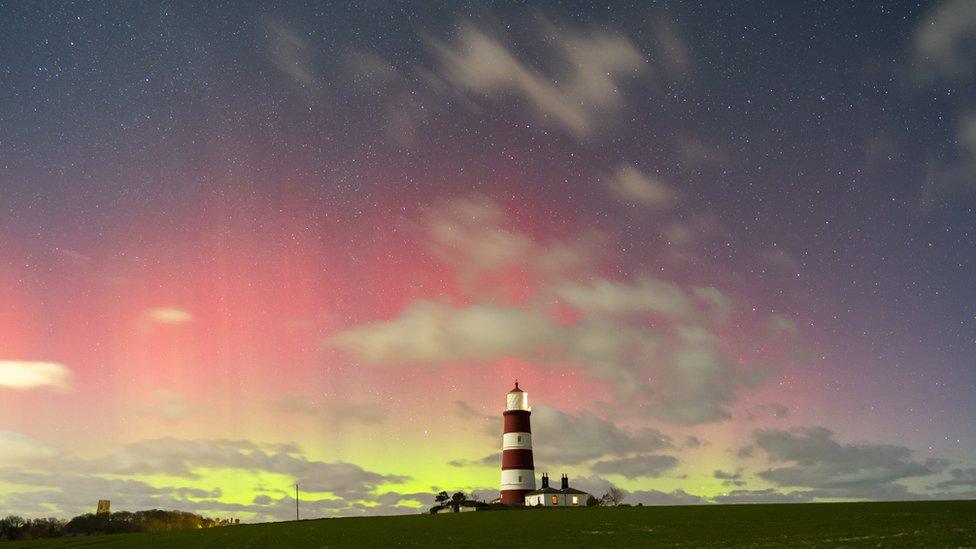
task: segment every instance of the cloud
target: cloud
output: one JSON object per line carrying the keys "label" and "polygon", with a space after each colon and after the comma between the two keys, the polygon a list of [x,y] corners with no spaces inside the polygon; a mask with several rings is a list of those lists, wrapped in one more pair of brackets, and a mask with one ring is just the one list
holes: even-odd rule
{"label": "cloud", "polygon": [[634,431],[622,429],[612,423],[586,411],[582,411],[576,414],[564,412],[550,406],[535,406],[532,415],[535,451],[539,463],[554,464],[578,464],[588,460],[608,455],[614,456],[637,452],[648,452],[672,447],[671,438],[655,429],[647,428]]}
{"label": "cloud", "polygon": [[275,407],[279,411],[292,414],[315,416],[326,416],[330,417],[335,426],[353,422],[369,425],[374,425],[384,423],[389,419],[390,411],[387,407],[375,402],[339,402],[332,400],[324,402],[305,395],[285,395],[276,402]]}
{"label": "cloud", "polygon": [[397,145],[410,147],[416,143],[418,130],[441,104],[461,105],[480,114],[487,105],[498,104],[507,99],[539,120],[541,126],[559,128],[577,138],[589,137],[626,106],[623,85],[651,71],[651,60],[655,71],[676,80],[688,78],[694,70],[690,50],[677,25],[665,16],[653,21],[650,31],[656,51],[648,60],[629,38],[604,26],[582,28],[537,18],[535,32],[509,38],[507,31],[491,32],[471,21],[460,21],[454,38],[446,39],[426,35],[422,37],[434,60],[434,66],[397,66],[373,52],[357,51],[345,57],[351,72],[350,84],[356,91],[378,97],[377,113],[381,113],[388,134]]}
{"label": "cloud", "polygon": [[[726,407],[736,401],[736,391],[756,383],[763,373],[739,368],[717,345],[715,337],[703,327],[691,325],[678,325],[667,347],[663,342],[663,335],[603,319],[588,319],[575,326],[565,326],[537,312],[523,309],[486,305],[455,307],[444,304],[420,301],[412,304],[395,319],[350,329],[332,337],[328,342],[366,363],[394,365],[414,364],[432,367],[460,363],[475,364],[510,356],[521,356],[555,368],[573,364],[589,377],[604,382],[623,398],[632,399],[640,394],[652,400],[648,409],[658,416],[681,424],[697,424],[731,417]],[[615,292],[634,294],[633,289],[607,282],[602,286],[610,289],[609,298],[588,296],[586,288],[563,288],[564,294],[578,300],[576,304],[606,312],[611,309],[640,310],[642,305],[646,308],[675,310],[675,294],[666,288],[663,302],[655,301],[659,291],[654,288],[644,302],[629,303],[617,299]],[[644,285],[657,287],[659,283],[645,281]]]}
{"label": "cloud", "polygon": [[490,415],[475,409],[469,404],[463,401],[458,400],[454,402],[458,415],[467,420],[475,420],[480,421],[481,425],[480,431],[490,437],[497,437],[498,433],[498,416],[494,414]]}
{"label": "cloud", "polygon": [[160,474],[189,478],[199,478],[198,470],[202,468],[253,470],[290,475],[308,491],[330,492],[339,497],[362,498],[381,485],[388,483],[401,483],[407,480],[405,476],[379,474],[365,470],[354,464],[342,462],[326,462],[310,460],[300,455],[301,449],[294,445],[260,445],[251,442],[219,439],[189,440],[167,437],[134,443],[113,454],[94,460],[78,461],[72,470],[81,470],[94,474],[133,475]]}
{"label": "cloud", "polygon": [[51,362],[30,361],[0,360],[0,388],[4,388],[16,390],[28,390],[42,388],[46,388],[61,392],[66,392],[71,389],[72,376],[71,371],[63,364]]}
{"label": "cloud", "polygon": [[666,492],[655,490],[645,490],[625,491],[624,502],[633,505],[639,504],[646,505],[660,505],[664,506],[685,505],[696,505],[704,502],[702,497],[688,493],[681,489],[677,489],[670,492]]}
{"label": "cloud", "polygon": [[432,255],[456,271],[464,290],[476,290],[480,295],[494,288],[493,284],[514,272],[523,273],[528,277],[541,283],[590,273],[604,256],[606,245],[604,234],[588,233],[573,241],[538,241],[515,229],[509,215],[500,204],[480,195],[443,202],[425,211],[422,219],[423,243]]}
{"label": "cloud", "polygon": [[670,220],[660,228],[660,233],[668,247],[664,251],[663,259],[671,264],[684,265],[697,264],[707,260],[701,254],[701,250],[723,237],[728,237],[729,233],[720,219],[715,215],[709,212],[698,212],[688,215],[682,214],[679,220]]}
{"label": "cloud", "polygon": [[692,294],[710,307],[713,320],[720,324],[724,324],[729,318],[734,308],[734,304],[732,299],[714,287],[709,286],[707,287],[698,287],[692,288]]}
{"label": "cloud", "polygon": [[468,459],[457,459],[447,462],[449,466],[462,468],[467,467],[482,467],[486,466],[497,469],[501,465],[502,457],[501,452],[496,452],[479,459],[472,460]]}
{"label": "cloud", "polygon": [[976,468],[969,468],[965,469],[955,468],[949,471],[951,478],[948,480],[942,481],[933,485],[932,488],[945,489],[968,488],[976,489]]}
{"label": "cloud", "polygon": [[347,420],[360,422],[366,424],[378,424],[386,422],[390,416],[390,409],[377,403],[349,403],[339,407],[334,413],[336,416]]}
{"label": "cloud", "polygon": [[12,468],[0,468],[0,481],[12,485],[29,486],[30,490],[20,491],[15,487],[6,489],[0,497],[0,506],[11,509],[16,508],[18,513],[30,516],[49,516],[54,513],[64,516],[72,516],[93,511],[94,501],[102,497],[111,498],[114,509],[134,510],[159,508],[178,509],[186,511],[215,510],[218,502],[199,501],[203,498],[215,498],[221,495],[220,489],[206,490],[173,486],[154,486],[142,481],[133,479],[107,478],[56,470],[39,473]]}
{"label": "cloud", "polygon": [[722,485],[731,486],[729,485],[742,486],[746,483],[742,478],[741,471],[737,471],[734,473],[730,473],[719,470],[714,470],[713,477],[724,481]]}
{"label": "cloud", "polygon": [[400,80],[400,76],[397,70],[390,62],[373,52],[365,51],[358,51],[350,54],[345,58],[352,71],[353,75],[352,84],[362,92],[374,92],[379,88]]}
{"label": "cloud", "polygon": [[672,203],[675,194],[670,185],[655,177],[651,177],[632,166],[628,165],[619,169],[616,174],[608,179],[608,186],[610,190],[617,198],[626,203],[633,205],[643,206],[650,209],[665,209]]}
{"label": "cloud", "polygon": [[472,99],[502,95],[515,96],[531,107],[542,122],[557,125],[576,137],[584,137],[591,133],[600,117],[620,107],[623,102],[620,86],[622,78],[639,73],[645,66],[644,58],[631,41],[621,35],[603,30],[580,30],[568,26],[557,29],[550,23],[543,23],[547,34],[557,38],[545,41],[557,51],[558,65],[570,68],[565,74],[548,74],[526,63],[501,39],[493,37],[469,21],[461,25],[456,42],[451,44],[431,39],[428,43],[440,62],[437,72],[441,78],[470,95]]}
{"label": "cloud", "polygon": [[767,327],[771,334],[777,335],[784,334],[790,336],[795,336],[798,332],[798,328],[795,321],[786,316],[778,314],[772,314],[767,320]]}
{"label": "cloud", "polygon": [[693,167],[730,165],[732,158],[715,145],[698,137],[689,135],[681,135],[676,138],[676,145],[678,158],[681,163]]}
{"label": "cloud", "polygon": [[412,147],[418,143],[417,134],[420,127],[431,115],[430,104],[435,102],[437,98],[430,86],[423,87],[417,86],[417,77],[396,68],[392,63],[373,52],[365,51],[356,51],[346,56],[347,65],[351,73],[350,82],[357,93],[375,98],[379,105],[375,112],[385,125],[387,135],[394,144],[403,147]]}
{"label": "cloud", "polygon": [[914,38],[914,61],[918,72],[924,77],[934,73],[950,80],[966,79],[972,76],[975,65],[973,61],[976,50],[976,4],[969,0],[948,0],[935,7],[920,23],[916,30]]}
{"label": "cloud", "polygon": [[655,408],[659,416],[677,423],[691,425],[727,419],[731,417],[726,407],[735,401],[735,390],[743,383],[743,379],[738,376],[734,367],[724,355],[711,345],[703,343],[700,345],[692,344],[680,347],[671,353],[668,362],[669,367],[659,372],[657,382],[653,385],[667,392],[661,395]]}
{"label": "cloud", "polygon": [[514,308],[486,305],[458,308],[444,303],[417,301],[408,306],[396,319],[342,332],[331,339],[332,344],[351,353],[359,359],[369,363],[426,364],[435,366],[453,362],[490,360],[507,356],[542,353],[549,346],[554,352],[567,337],[565,331],[540,314]]}
{"label": "cloud", "polygon": [[[325,344],[345,351],[350,358],[362,363],[393,366],[420,365],[433,368],[486,364],[504,358],[519,357],[549,371],[571,369],[608,386],[621,409],[640,409],[657,418],[688,425],[718,421],[731,417],[728,407],[736,402],[740,391],[762,384],[776,370],[773,356],[749,363],[731,355],[714,329],[728,320],[737,302],[712,286],[685,287],[645,275],[628,282],[599,277],[591,241],[542,243],[508,227],[507,215],[496,203],[483,199],[453,201],[441,209],[427,214],[423,225],[430,249],[450,266],[456,266],[458,278],[473,288],[480,279],[504,280],[512,268],[541,283],[533,285],[533,293],[523,303],[499,305],[497,301],[511,302],[474,293],[464,306],[444,301],[414,300],[393,318],[355,326],[331,335]],[[782,330],[757,335],[757,348],[762,348],[762,338],[795,337],[795,330],[783,335]]]}
{"label": "cloud", "polygon": [[842,444],[836,441],[832,432],[822,426],[788,431],[771,429],[755,431],[754,436],[756,446],[764,451],[771,462],[790,462],[790,465],[768,469],[759,473],[759,477],[780,486],[812,488],[818,497],[844,497],[878,499],[893,499],[910,496],[905,487],[894,483],[906,478],[936,474],[946,466],[946,461],[931,458],[921,461],[911,460],[911,449],[900,446],[881,444]]}
{"label": "cloud", "polygon": [[678,26],[670,19],[662,16],[656,19],[653,24],[653,35],[657,43],[656,51],[661,52],[659,58],[668,72],[674,77],[679,78],[689,77],[694,68],[690,48],[682,35]]}
{"label": "cloud", "polygon": [[148,317],[153,321],[162,324],[172,324],[172,325],[188,323],[196,320],[192,314],[184,310],[170,307],[153,308],[147,312]]}
{"label": "cloud", "polygon": [[748,411],[744,415],[747,420],[754,421],[759,419],[771,417],[779,419],[786,419],[789,415],[789,408],[782,404],[775,403],[771,404],[759,404],[753,407]]}
{"label": "cloud", "polygon": [[319,82],[314,69],[312,55],[312,48],[308,41],[297,29],[282,23],[266,23],[265,32],[270,58],[275,67],[304,89],[312,91],[319,87]]}
{"label": "cloud", "polygon": [[159,389],[153,393],[151,401],[146,404],[141,404],[137,407],[137,411],[144,415],[157,418],[166,421],[173,421],[182,419],[191,415],[198,409],[187,400],[185,396],[179,393],[164,389]]}
{"label": "cloud", "polygon": [[789,414],[789,409],[787,406],[780,404],[772,404],[767,408],[774,417],[779,418],[786,418]]}
{"label": "cloud", "polygon": [[639,455],[631,457],[595,462],[590,468],[594,473],[609,475],[614,474],[633,479],[641,477],[658,477],[677,466],[678,460],[674,456],[666,455]]}
{"label": "cloud", "polygon": [[[654,490],[637,490],[633,491],[622,489],[624,496],[623,502],[632,505],[642,504],[647,505],[693,505],[705,502],[702,498],[679,489],[669,492]],[[570,478],[570,486],[588,493],[598,498],[607,492],[612,483],[606,479],[595,475]]]}
{"label": "cloud", "polygon": [[771,246],[760,251],[760,256],[762,260],[770,266],[774,268],[790,274],[796,274],[800,269],[799,263],[788,253],[779,246]]}
{"label": "cloud", "polygon": [[[92,511],[94,498],[110,496],[114,510],[177,509],[213,516],[242,516],[256,521],[287,520],[294,518],[295,501],[288,486],[283,488],[270,488],[260,485],[246,487],[259,492],[249,503],[235,503],[227,501],[220,487],[204,488],[192,488],[170,485],[157,486],[137,479],[114,478],[60,471],[35,473],[11,468],[0,468],[0,481],[15,486],[0,495],[0,506],[11,509],[15,503],[18,513],[30,516],[49,516],[54,513],[64,516],[73,516]],[[427,504],[433,496],[429,493],[384,491],[371,493],[360,499],[333,497],[309,493],[303,494],[301,505],[302,515],[309,518],[347,516],[402,514],[417,512],[417,506]],[[30,490],[18,491],[18,486],[29,486]]]}
{"label": "cloud", "polygon": [[796,503],[802,503],[814,501],[814,497],[811,493],[798,491],[790,492],[782,492],[769,488],[770,489],[752,490],[734,490],[727,494],[716,495],[712,499],[715,503],[724,504]]}
{"label": "cloud", "polygon": [[956,148],[956,159],[952,162],[941,163],[930,162],[927,175],[922,189],[921,206],[925,209],[932,209],[949,198],[956,196],[969,196],[976,188],[976,140],[976,111],[969,111],[958,114],[957,119],[955,140]]}
{"label": "cloud", "polygon": [[[649,428],[635,429],[624,429],[587,411],[568,413],[547,405],[533,406],[532,414],[534,454],[537,465],[574,465],[606,456],[618,456],[635,453],[645,453],[673,447],[671,438],[656,429]],[[456,405],[460,414],[465,417],[484,421],[482,433],[490,437],[498,436],[498,418],[473,409],[465,403],[457,401]],[[452,460],[451,466],[482,465],[495,465],[500,462],[500,453],[494,453],[479,460]]]}
{"label": "cloud", "polygon": [[671,318],[683,319],[692,316],[696,310],[689,296],[676,284],[645,277],[634,283],[618,282],[605,279],[598,279],[591,284],[565,283],[554,288],[555,294],[570,304],[586,312],[608,315],[644,313],[654,313]]}
{"label": "cloud", "polygon": [[[261,444],[245,441],[211,439],[193,440],[170,438],[151,439],[129,444],[114,452],[93,458],[81,458],[65,455],[23,435],[0,430],[0,483],[6,486],[0,497],[0,508],[16,508],[21,513],[49,516],[54,508],[67,515],[89,512],[95,498],[110,496],[116,509],[177,508],[190,511],[251,513],[258,518],[284,518],[276,506],[297,482],[304,491],[316,494],[302,510],[310,516],[328,516],[414,512],[416,506],[402,506],[420,495],[395,493],[387,487],[409,481],[407,476],[377,473],[347,462],[326,462],[306,458],[295,444]],[[239,472],[236,490],[253,490],[256,496],[251,504],[225,502],[219,486],[205,487],[214,470],[233,470]],[[153,486],[139,479],[148,475],[183,479],[167,486]],[[292,478],[282,487],[268,487],[263,479],[269,475],[284,475]]]}
{"label": "cloud", "polygon": [[[914,77],[926,84],[939,79],[953,90],[952,96],[967,97],[972,95],[973,77],[976,71],[976,4],[968,0],[947,0],[931,10],[915,29],[912,66]],[[931,210],[953,197],[970,195],[976,188],[976,131],[976,113],[969,104],[957,101],[955,112],[951,113],[955,128],[955,157],[950,160],[940,160],[948,156],[942,151],[934,152],[922,189],[920,204],[924,210]]]}
{"label": "cloud", "polygon": [[57,450],[46,444],[25,434],[14,431],[0,429],[0,466],[22,463],[30,463],[54,457],[60,454]]}

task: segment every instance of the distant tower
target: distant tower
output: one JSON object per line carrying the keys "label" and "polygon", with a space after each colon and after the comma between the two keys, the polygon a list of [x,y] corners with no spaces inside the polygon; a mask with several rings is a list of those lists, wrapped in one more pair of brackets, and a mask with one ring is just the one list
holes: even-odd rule
{"label": "distant tower", "polygon": [[96,515],[110,514],[110,500],[98,500],[97,508],[96,511]]}
{"label": "distant tower", "polygon": [[524,505],[525,494],[535,489],[534,467],[530,423],[530,410],[527,393],[521,390],[516,380],[514,389],[508,393],[506,409],[504,413],[504,426],[500,491],[500,502],[507,505]]}

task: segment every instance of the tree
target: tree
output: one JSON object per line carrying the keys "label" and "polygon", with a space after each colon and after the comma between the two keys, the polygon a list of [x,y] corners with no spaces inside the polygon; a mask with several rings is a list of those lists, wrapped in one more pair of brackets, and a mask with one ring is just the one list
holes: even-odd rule
{"label": "tree", "polygon": [[27,522],[24,518],[13,515],[0,519],[0,540],[8,540],[10,541],[19,539],[23,530],[27,527]]}
{"label": "tree", "polygon": [[624,492],[616,486],[611,484],[607,493],[602,496],[600,501],[600,505],[605,506],[618,506],[624,498]]}
{"label": "tree", "polygon": [[601,502],[601,501],[592,495],[589,495],[586,501],[586,506],[588,507],[599,506]]}
{"label": "tree", "polygon": [[442,491],[436,495],[435,498],[435,502],[442,505],[446,503],[450,498],[446,491]]}
{"label": "tree", "polygon": [[464,493],[459,491],[454,493],[451,498],[451,504],[455,513],[459,512],[461,504],[467,499]]}

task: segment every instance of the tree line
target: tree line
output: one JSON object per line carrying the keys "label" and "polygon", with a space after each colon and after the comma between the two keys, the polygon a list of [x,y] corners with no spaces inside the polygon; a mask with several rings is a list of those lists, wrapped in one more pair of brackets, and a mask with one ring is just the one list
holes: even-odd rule
{"label": "tree line", "polygon": [[99,514],[86,513],[68,520],[53,518],[28,519],[12,515],[0,519],[0,541],[26,540],[70,536],[79,536],[97,534],[155,532],[186,529],[207,528],[232,524],[231,519],[213,519],[182,511],[145,510],[134,512],[125,511]]}

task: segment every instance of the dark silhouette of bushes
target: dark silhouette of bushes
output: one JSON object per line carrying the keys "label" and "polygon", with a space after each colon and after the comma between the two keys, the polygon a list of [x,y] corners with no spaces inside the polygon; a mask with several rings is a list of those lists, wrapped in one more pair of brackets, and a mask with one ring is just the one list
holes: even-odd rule
{"label": "dark silhouette of bushes", "polygon": [[0,541],[24,540],[84,535],[147,532],[156,532],[187,529],[207,528],[232,524],[230,520],[213,519],[182,511],[147,510],[134,512],[119,512],[97,515],[89,513],[75,517],[68,521],[53,518],[27,519],[16,516],[10,516],[0,519]]}
{"label": "dark silhouette of bushes", "polygon": [[60,537],[66,523],[63,519],[49,518],[27,519],[12,515],[0,519],[0,541],[25,540]]}

